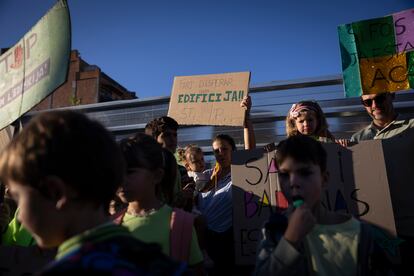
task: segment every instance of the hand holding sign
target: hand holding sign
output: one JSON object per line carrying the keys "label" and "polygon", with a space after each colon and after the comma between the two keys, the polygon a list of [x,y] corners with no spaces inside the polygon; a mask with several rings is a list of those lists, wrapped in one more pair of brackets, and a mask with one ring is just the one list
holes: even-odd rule
{"label": "hand holding sign", "polygon": [[250,114],[250,112],[252,104],[251,97],[249,96],[245,96],[242,101],[240,105],[241,107],[245,109],[246,113],[247,114],[245,115]]}
{"label": "hand holding sign", "polygon": [[250,119],[250,112],[252,104],[251,97],[249,96],[245,96],[242,101],[240,105],[245,111],[245,116],[244,127],[246,127],[247,123]]}

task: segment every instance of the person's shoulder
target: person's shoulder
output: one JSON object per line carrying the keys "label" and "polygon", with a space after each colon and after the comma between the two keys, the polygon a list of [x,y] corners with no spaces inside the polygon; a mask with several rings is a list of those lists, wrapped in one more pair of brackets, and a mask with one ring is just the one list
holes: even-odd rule
{"label": "person's shoulder", "polygon": [[411,119],[407,119],[407,122],[410,127],[414,127],[414,118],[409,118]]}
{"label": "person's shoulder", "polygon": [[180,174],[180,176],[188,174],[187,173],[187,169],[183,166],[177,163],[177,170]]}
{"label": "person's shoulder", "polygon": [[209,180],[210,174],[205,173],[205,171],[201,172],[188,171],[188,175],[189,177],[193,177],[194,181],[203,180],[201,181]]}
{"label": "person's shoulder", "polygon": [[190,177],[196,177],[198,173],[193,171],[187,171],[187,175]]}
{"label": "person's shoulder", "polygon": [[204,171],[203,170],[203,175],[205,175],[209,177],[211,176],[214,170],[214,168],[210,168],[212,169],[208,169]]}
{"label": "person's shoulder", "polygon": [[392,271],[394,266],[400,263],[401,257],[399,249],[399,245],[405,241],[396,236],[385,229],[373,224],[369,223],[365,221],[360,221],[361,227],[361,235],[359,245],[361,254],[371,256],[371,262],[373,263],[377,270],[381,270]]}
{"label": "person's shoulder", "polygon": [[351,137],[350,141],[353,142],[358,142],[364,140],[366,140],[365,137],[367,134],[367,133],[371,127],[371,124],[367,126],[354,133]]}
{"label": "person's shoulder", "polygon": [[212,173],[214,170],[214,168],[210,168],[210,169],[205,170],[204,169],[203,174]]}
{"label": "person's shoulder", "polygon": [[177,273],[180,275],[186,270],[185,265],[173,261],[161,252],[161,248],[158,244],[144,243],[139,240],[128,235],[122,235],[113,237],[102,242],[85,244],[73,253],[60,260],[56,261],[42,271],[40,275],[74,274],[75,272],[82,273],[82,272],[103,274],[115,272],[113,275],[117,275],[123,271],[130,275],[146,275],[150,274],[161,275],[159,274],[168,275]]}
{"label": "person's shoulder", "polygon": [[162,206],[151,215],[149,216],[153,219],[157,221],[158,221],[170,218],[175,208],[167,204],[165,204]]}
{"label": "person's shoulder", "polygon": [[171,214],[173,211],[175,209],[167,204],[164,204],[159,210],[159,211],[164,213]]}

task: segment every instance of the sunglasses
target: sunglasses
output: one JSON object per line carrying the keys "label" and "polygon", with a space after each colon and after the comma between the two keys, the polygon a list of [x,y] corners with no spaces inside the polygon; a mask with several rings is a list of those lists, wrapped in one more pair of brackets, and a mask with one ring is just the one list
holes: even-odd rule
{"label": "sunglasses", "polygon": [[374,100],[377,106],[378,105],[382,105],[385,101],[387,97],[387,94],[385,93],[383,94],[381,94],[371,99],[367,99],[363,100],[361,97],[361,103],[366,107],[371,107]]}

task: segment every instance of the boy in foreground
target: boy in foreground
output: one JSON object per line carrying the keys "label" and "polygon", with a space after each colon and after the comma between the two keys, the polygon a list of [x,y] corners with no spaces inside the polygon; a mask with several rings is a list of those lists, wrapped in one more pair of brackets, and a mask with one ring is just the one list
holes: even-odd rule
{"label": "boy in foreground", "polygon": [[374,226],[356,219],[349,215],[330,211],[323,207],[321,203],[321,196],[328,181],[327,162],[327,154],[320,143],[309,137],[302,135],[290,137],[278,144],[276,155],[276,160],[279,166],[279,180],[282,189],[290,205],[288,219],[281,215],[274,215],[265,226],[263,241],[259,244],[255,275],[394,275],[389,262],[384,251],[374,240]]}
{"label": "boy in foreground", "polygon": [[123,180],[125,170],[122,156],[115,142],[107,131],[99,123],[92,121],[82,114],[68,111],[55,111],[42,114],[32,120],[18,136],[13,140],[0,157],[0,174],[2,181],[8,184],[12,194],[18,200],[19,210],[18,218],[26,229],[31,232],[38,245],[43,248],[59,247],[55,261],[44,268],[40,275],[62,274],[70,276],[84,271],[89,275],[161,275],[181,274],[184,269],[182,265],[174,263],[161,253],[159,247],[145,244],[132,237],[124,227],[114,224],[108,220],[107,213],[110,201]]}

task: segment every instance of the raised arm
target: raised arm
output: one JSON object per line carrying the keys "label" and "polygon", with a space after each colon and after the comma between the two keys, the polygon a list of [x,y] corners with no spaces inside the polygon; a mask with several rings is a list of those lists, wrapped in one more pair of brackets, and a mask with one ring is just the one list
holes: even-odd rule
{"label": "raised arm", "polygon": [[253,125],[250,118],[250,112],[252,104],[251,98],[250,96],[246,96],[241,103],[241,107],[245,109],[245,113],[244,132],[244,141],[245,149],[247,150],[256,148],[256,144],[254,130]]}

